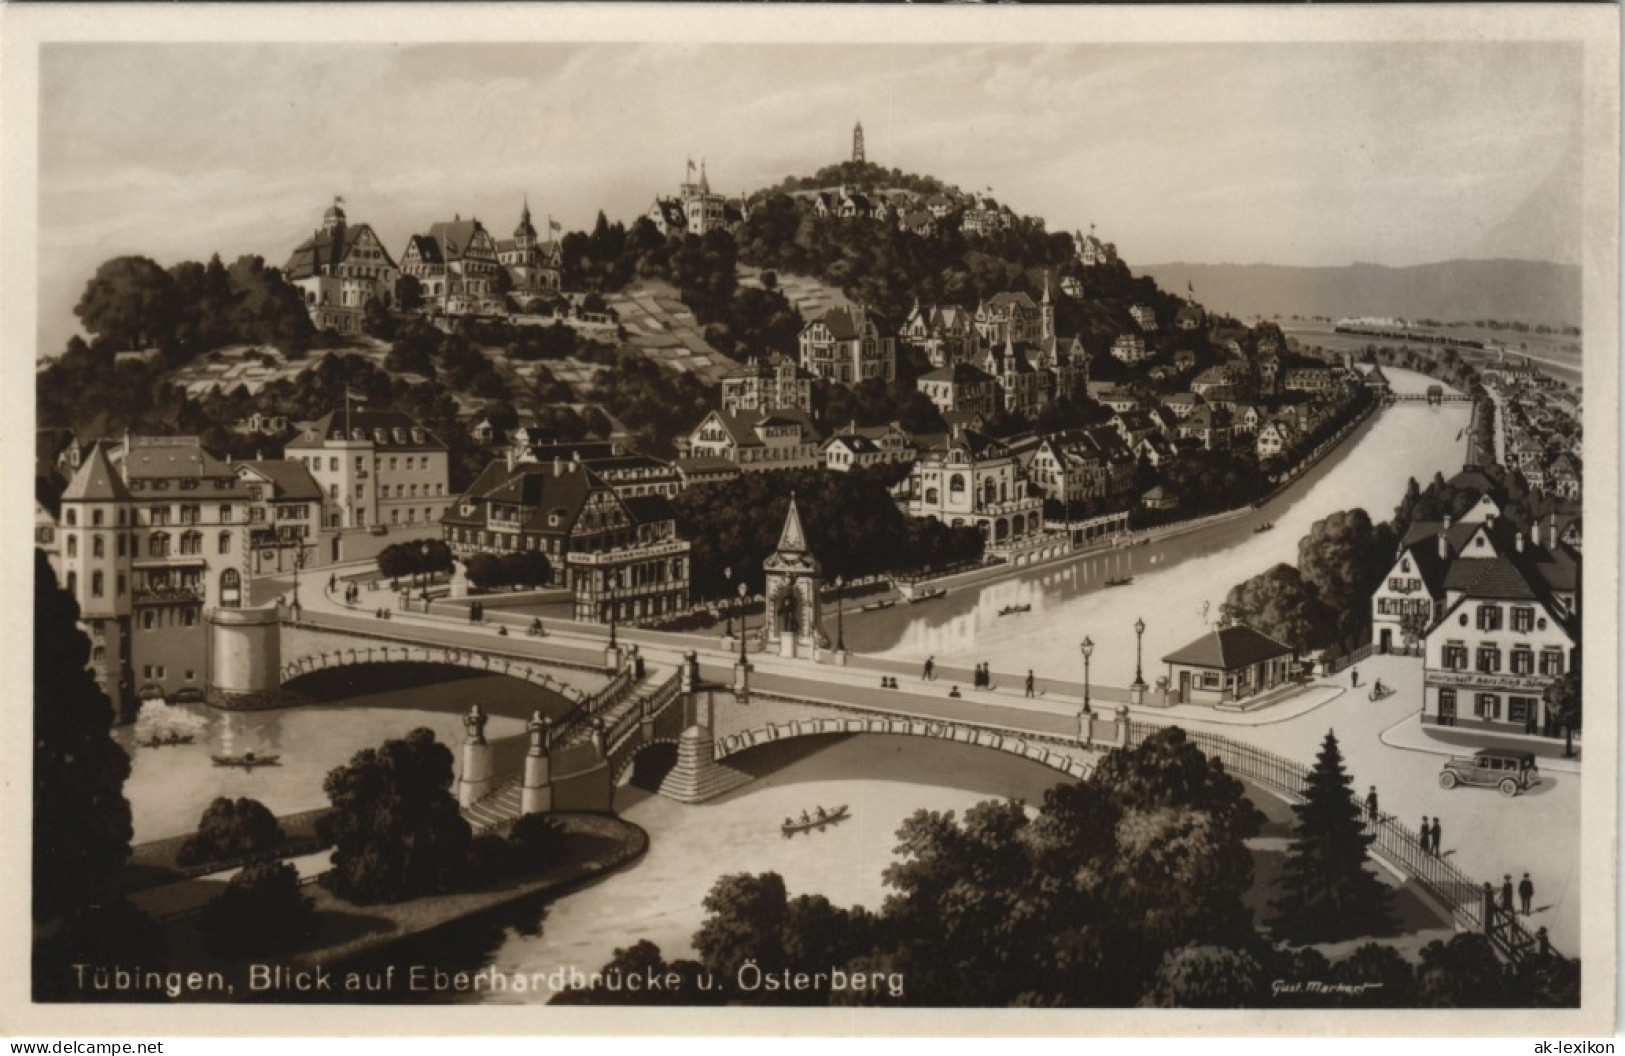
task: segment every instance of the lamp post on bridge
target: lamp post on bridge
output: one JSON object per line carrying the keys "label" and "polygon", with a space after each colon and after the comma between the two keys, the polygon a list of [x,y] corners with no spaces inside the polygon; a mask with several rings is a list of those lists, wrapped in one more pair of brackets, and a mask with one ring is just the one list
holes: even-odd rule
{"label": "lamp post on bridge", "polygon": [[750,665],[748,661],[746,649],[746,624],[745,601],[748,588],[746,583],[740,581],[736,589],[740,606],[739,620],[740,624],[739,645],[739,658],[734,666],[735,672],[733,691],[737,702],[744,704],[749,702],[749,679]]}
{"label": "lamp post on bridge", "polygon": [[[731,638],[733,633],[732,628],[732,607],[724,603],[726,624],[725,633],[725,638]],[[724,576],[730,587],[733,585],[733,579],[731,566],[724,568]]]}
{"label": "lamp post on bridge", "polygon": [[1080,644],[1080,650],[1083,657],[1085,669],[1085,678],[1083,698],[1083,715],[1088,716],[1092,711],[1090,696],[1090,662],[1094,648],[1094,644],[1090,638],[1086,636]]}
{"label": "lamp post on bridge", "polygon": [[1134,627],[1136,634],[1136,673],[1134,682],[1131,687],[1131,699],[1133,704],[1137,706],[1143,703],[1144,694],[1147,687],[1143,679],[1142,669],[1143,637],[1146,625],[1142,618],[1137,618]]}
{"label": "lamp post on bridge", "polygon": [[606,587],[609,599],[609,640],[605,652],[606,668],[612,672],[619,670],[621,657],[617,634],[616,594],[618,570],[612,570],[607,574]]}
{"label": "lamp post on bridge", "polygon": [[846,662],[846,647],[844,641],[844,577],[837,575],[834,580],[837,600],[837,626],[836,663],[844,666]]}

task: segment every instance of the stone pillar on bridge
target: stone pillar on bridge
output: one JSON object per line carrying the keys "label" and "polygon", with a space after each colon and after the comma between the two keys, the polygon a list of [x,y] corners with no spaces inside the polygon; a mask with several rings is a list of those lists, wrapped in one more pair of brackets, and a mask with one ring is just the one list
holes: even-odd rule
{"label": "stone pillar on bridge", "polygon": [[1129,746],[1130,728],[1130,714],[1127,706],[1119,706],[1116,713],[1116,723],[1115,738],[1118,746],[1125,747]]}
{"label": "stone pillar on bridge", "polygon": [[467,735],[463,747],[461,772],[458,784],[458,798],[461,808],[469,808],[489,794],[493,785],[493,769],[492,748],[486,740],[484,733],[487,717],[482,708],[476,703],[464,718]]}
{"label": "stone pillar on bridge", "polygon": [[684,694],[693,694],[699,681],[699,666],[696,650],[690,650],[684,653],[680,675],[680,691]]}
{"label": "stone pillar on bridge", "polygon": [[750,673],[753,667],[747,661],[742,658],[733,665],[734,674],[732,688],[737,703],[748,704],[750,699]]}
{"label": "stone pillar on bridge", "polygon": [[525,761],[523,783],[521,793],[521,814],[547,813],[552,808],[551,762],[550,755],[552,744],[552,720],[538,711],[533,713],[527,727],[530,737],[530,744]]}

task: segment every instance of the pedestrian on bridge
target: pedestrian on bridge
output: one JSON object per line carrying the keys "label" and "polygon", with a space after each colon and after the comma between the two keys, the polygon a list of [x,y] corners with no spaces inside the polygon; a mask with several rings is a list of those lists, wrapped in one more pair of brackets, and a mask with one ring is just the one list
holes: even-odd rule
{"label": "pedestrian on bridge", "polygon": [[1521,903],[1521,914],[1527,916],[1532,913],[1532,901],[1534,894],[1534,888],[1529,872],[1524,872],[1518,887],[1518,893]]}
{"label": "pedestrian on bridge", "polygon": [[1372,785],[1365,800],[1367,814],[1370,824],[1375,825],[1380,821],[1379,802],[1376,787]]}
{"label": "pedestrian on bridge", "polygon": [[922,680],[929,681],[935,680],[935,671],[934,656],[928,656],[923,666],[922,676]]}
{"label": "pedestrian on bridge", "polygon": [[1513,911],[1513,900],[1514,890],[1511,874],[1504,874],[1504,880],[1500,895],[1500,909],[1510,915]]}
{"label": "pedestrian on bridge", "polygon": [[1419,846],[1423,854],[1427,854],[1431,853],[1431,845],[1430,847],[1431,834],[1428,816],[1424,815],[1418,833]]}
{"label": "pedestrian on bridge", "polygon": [[1432,852],[1435,857],[1441,856],[1442,850],[1442,834],[1439,816],[1435,816],[1433,820],[1430,835],[1430,841],[1432,848]]}
{"label": "pedestrian on bridge", "polygon": [[1030,668],[1026,675],[1025,684],[1025,698],[1033,698],[1035,695],[1035,681],[1033,672]]}
{"label": "pedestrian on bridge", "polygon": [[1356,666],[1355,668],[1351,668],[1351,688],[1357,688],[1359,684],[1358,679],[1358,670]]}

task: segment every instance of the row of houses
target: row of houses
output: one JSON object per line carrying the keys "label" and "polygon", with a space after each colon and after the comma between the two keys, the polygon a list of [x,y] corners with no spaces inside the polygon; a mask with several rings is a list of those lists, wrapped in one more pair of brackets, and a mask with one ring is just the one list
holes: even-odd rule
{"label": "row of houses", "polygon": [[408,276],[416,282],[421,308],[447,314],[504,314],[543,295],[561,290],[562,260],[559,244],[550,237],[560,226],[549,218],[549,239],[543,239],[533,225],[527,199],[511,238],[497,240],[476,217],[439,222],[409,237],[398,264],[368,223],[350,224],[338,198],[325,212],[321,226],[293,250],[283,269],[288,280],[299,289],[315,325],[350,334],[361,330],[367,303],[375,300],[388,309],[399,304],[401,279]]}

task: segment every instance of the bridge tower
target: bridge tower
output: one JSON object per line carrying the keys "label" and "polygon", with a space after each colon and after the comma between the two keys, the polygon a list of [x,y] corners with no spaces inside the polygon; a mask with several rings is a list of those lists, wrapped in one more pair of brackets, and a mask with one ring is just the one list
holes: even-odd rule
{"label": "bridge tower", "polygon": [[779,656],[794,657],[800,648],[813,652],[828,645],[821,626],[821,565],[809,547],[793,493],[777,549],[764,561],[766,609],[763,634],[765,650],[777,649]]}
{"label": "bridge tower", "polygon": [[212,661],[207,690],[207,699],[216,705],[235,708],[252,708],[273,705],[280,701],[280,613],[275,607],[253,609],[216,608],[207,615],[212,641]]}

